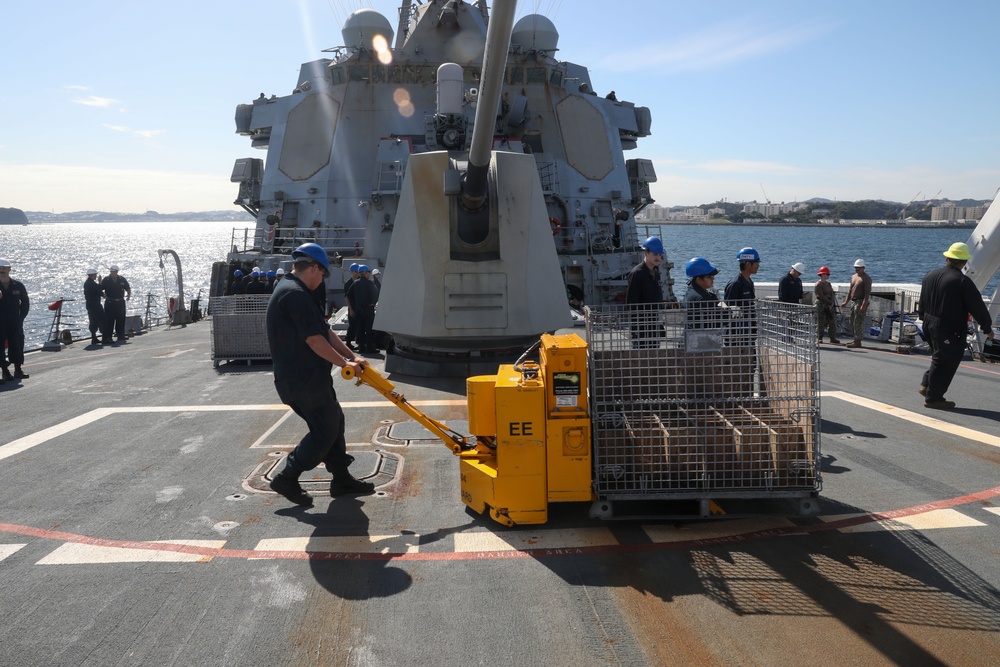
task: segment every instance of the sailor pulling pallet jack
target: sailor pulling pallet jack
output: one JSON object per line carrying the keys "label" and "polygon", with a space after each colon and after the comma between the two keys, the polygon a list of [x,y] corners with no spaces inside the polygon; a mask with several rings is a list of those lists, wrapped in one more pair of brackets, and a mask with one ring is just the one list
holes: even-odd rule
{"label": "sailor pulling pallet jack", "polygon": [[281,400],[306,422],[309,431],[287,457],[285,467],[270,483],[271,489],[298,505],[311,508],[313,500],[301,487],[299,480],[301,474],[323,463],[333,476],[330,486],[330,496],[371,494],[375,484],[355,479],[348,470],[353,459],[346,451],[344,415],[333,387],[331,372],[332,366],[349,367],[358,374],[368,362],[355,354],[334,334],[324,320],[322,307],[312,295],[330,273],[327,252],[316,243],[305,243],[292,251],[293,269],[275,288],[268,305],[266,316],[268,340],[272,357],[275,387]]}

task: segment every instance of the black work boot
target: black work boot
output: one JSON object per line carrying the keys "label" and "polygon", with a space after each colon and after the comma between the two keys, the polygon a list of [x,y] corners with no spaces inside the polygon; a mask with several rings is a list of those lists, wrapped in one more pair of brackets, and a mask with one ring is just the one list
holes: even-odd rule
{"label": "black work boot", "polygon": [[330,487],[330,495],[333,497],[344,495],[368,495],[374,492],[375,486],[373,483],[359,480],[354,478],[347,469],[334,471]]}
{"label": "black work boot", "polygon": [[99,345],[100,341],[96,335],[97,334],[92,334],[91,343],[91,345]]}
{"label": "black work boot", "polygon": [[288,458],[285,467],[269,484],[270,488],[290,501],[298,505],[305,507],[313,507],[313,499],[308,493],[304,491],[299,483],[299,476],[301,473],[292,463]]}
{"label": "black work boot", "polygon": [[29,374],[25,373],[19,365],[15,365],[14,378],[21,379],[26,379],[30,377]]}
{"label": "black work boot", "polygon": [[5,381],[14,381],[14,376],[10,372],[9,367],[4,366],[2,372],[2,379]]}

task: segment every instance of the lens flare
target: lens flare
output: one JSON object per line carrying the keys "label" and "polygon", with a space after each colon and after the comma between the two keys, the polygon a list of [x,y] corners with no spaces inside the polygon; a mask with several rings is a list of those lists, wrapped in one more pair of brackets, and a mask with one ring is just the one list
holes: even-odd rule
{"label": "lens flare", "polygon": [[393,94],[393,100],[397,107],[398,112],[403,116],[408,118],[414,114],[415,108],[410,99],[409,92],[404,88],[397,88]]}
{"label": "lens flare", "polygon": [[391,50],[385,37],[381,34],[377,34],[373,37],[372,44],[373,48],[377,54],[377,58],[381,64],[386,65],[390,64],[393,60]]}

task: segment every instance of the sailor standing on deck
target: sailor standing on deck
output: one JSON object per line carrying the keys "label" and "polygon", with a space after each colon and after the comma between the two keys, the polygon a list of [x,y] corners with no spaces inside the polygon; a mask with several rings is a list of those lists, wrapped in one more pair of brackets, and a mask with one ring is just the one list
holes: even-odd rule
{"label": "sailor standing on deck", "polygon": [[[103,291],[100,284],[97,280],[97,271],[94,267],[86,270],[87,277],[84,286],[85,303],[88,316],[92,345],[99,345],[109,337],[109,333],[107,329],[105,312],[101,302]],[[98,339],[97,334],[99,330],[102,338]]]}
{"label": "sailor standing on deck", "polygon": [[841,307],[851,304],[850,318],[853,334],[853,341],[845,346],[849,348],[861,348],[865,315],[868,308],[872,290],[872,279],[866,272],[866,266],[864,260],[859,258],[854,263],[855,274],[851,279],[848,293]]}
{"label": "sailor standing on deck", "polygon": [[827,266],[822,266],[817,273],[819,278],[814,287],[814,292],[818,317],[817,341],[822,344],[824,331],[828,331],[830,343],[839,345],[840,341],[836,337],[835,294],[829,279],[831,272]]}
{"label": "sailor standing on deck", "polygon": [[659,339],[662,335],[662,328],[658,321],[659,306],[663,301],[663,292],[658,268],[666,255],[660,238],[651,235],[642,245],[644,252],[643,261],[636,265],[627,275],[626,304],[632,307],[631,335],[633,348],[637,349],[654,348],[659,346]]}
{"label": "sailor standing on deck", "polygon": [[370,279],[370,268],[366,265],[359,265],[358,272],[358,278],[354,280],[345,296],[354,315],[356,324],[356,338],[359,351],[363,353],[372,353],[377,352],[372,335],[372,330],[375,314],[375,310],[379,296],[379,291]]}
{"label": "sailor standing on deck", "polygon": [[107,333],[105,344],[111,343],[111,336],[113,332],[118,343],[125,343],[125,332],[126,302],[131,296],[131,290],[128,280],[118,274],[119,269],[118,265],[112,264],[109,268],[109,275],[102,280],[101,284],[105,297],[105,310]]}
{"label": "sailor standing on deck", "polygon": [[952,409],[955,405],[954,401],[945,400],[944,396],[963,358],[967,346],[968,320],[970,313],[989,339],[994,340],[991,315],[972,279],[963,274],[963,269],[971,256],[968,246],[963,243],[954,243],[943,254],[946,259],[946,266],[931,271],[923,278],[918,311],[932,355],[930,368],[924,373],[919,393],[925,396],[924,406],[933,409]]}
{"label": "sailor standing on deck", "polygon": [[322,308],[313,295],[329,274],[329,258],[322,246],[308,242],[292,251],[293,271],[279,282],[268,304],[266,318],[268,341],[272,357],[275,388],[281,400],[306,422],[309,431],[287,457],[285,467],[270,483],[271,489],[298,505],[310,507],[314,501],[300,486],[299,475],[323,463],[333,476],[330,486],[330,496],[373,493],[374,484],[354,479],[349,470],[352,457],[346,453],[344,414],[334,391],[331,374],[332,366],[352,366],[358,373],[368,363],[345,346],[324,321]]}
{"label": "sailor standing on deck", "polygon": [[353,263],[349,267],[351,276],[344,284],[343,290],[348,308],[348,325],[345,340],[347,346],[352,350],[356,350],[353,344],[356,338],[357,332],[357,320],[355,312],[346,296],[354,282],[359,279],[359,274],[358,270],[361,264]]}
{"label": "sailor standing on deck", "polygon": [[[2,379],[0,383],[17,379],[26,379],[30,376],[21,369],[24,359],[24,339],[23,322],[30,309],[30,303],[26,288],[21,282],[10,277],[12,266],[10,261],[0,258],[0,361],[2,361]],[[9,366],[12,362],[14,366],[14,375],[10,373]],[[7,353],[3,349],[4,341],[6,341]]]}
{"label": "sailor standing on deck", "polygon": [[778,290],[778,298],[779,302],[799,304],[803,297],[803,288],[801,277],[807,268],[803,262],[797,262],[791,266],[790,271],[783,276],[779,283]]}

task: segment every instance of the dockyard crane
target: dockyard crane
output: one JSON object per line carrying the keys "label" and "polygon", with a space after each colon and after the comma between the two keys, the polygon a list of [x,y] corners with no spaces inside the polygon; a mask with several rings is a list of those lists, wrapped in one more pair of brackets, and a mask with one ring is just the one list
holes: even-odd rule
{"label": "dockyard crane", "polygon": [[763,187],[762,183],[759,183],[760,186],[766,203],[768,205],[772,204],[770,200],[766,194],[766,192]]}
{"label": "dockyard crane", "polygon": [[904,206],[901,210],[900,216],[900,220],[905,220],[905,213],[916,198],[919,197],[922,191],[919,191]]}

